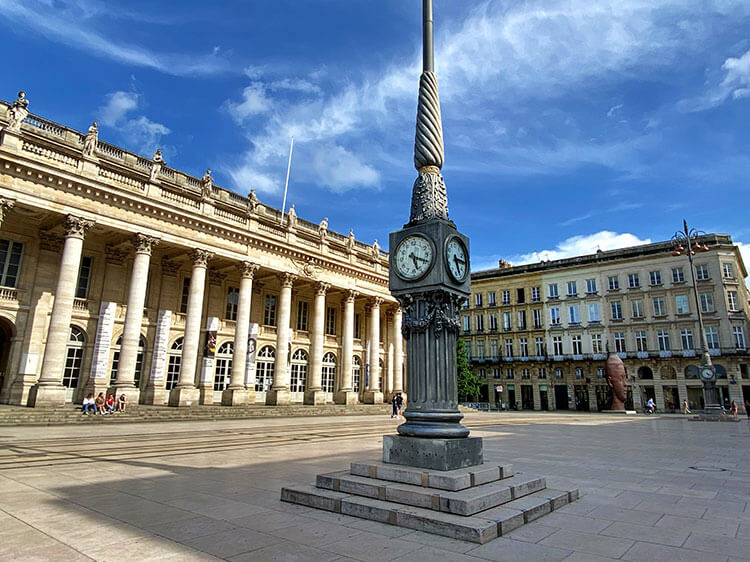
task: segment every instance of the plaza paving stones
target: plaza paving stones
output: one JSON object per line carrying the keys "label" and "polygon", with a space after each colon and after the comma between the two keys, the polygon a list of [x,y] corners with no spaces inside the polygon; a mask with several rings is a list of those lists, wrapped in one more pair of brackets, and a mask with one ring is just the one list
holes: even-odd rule
{"label": "plaza paving stones", "polygon": [[[468,414],[465,421],[474,434],[483,436],[486,454],[511,465],[519,475],[544,474],[549,489],[580,488],[582,498],[486,544],[479,545],[343,515],[279,502],[280,487],[314,482],[317,474],[335,472],[356,459],[379,459],[383,433],[394,433],[397,421],[382,415],[132,424],[37,427],[4,427],[0,439],[0,560],[298,560],[302,561],[391,560],[404,561],[563,560],[567,562],[638,561],[750,561],[750,424],[690,423],[677,417],[629,417],[556,413]],[[689,467],[725,468],[721,471],[697,471]]]}

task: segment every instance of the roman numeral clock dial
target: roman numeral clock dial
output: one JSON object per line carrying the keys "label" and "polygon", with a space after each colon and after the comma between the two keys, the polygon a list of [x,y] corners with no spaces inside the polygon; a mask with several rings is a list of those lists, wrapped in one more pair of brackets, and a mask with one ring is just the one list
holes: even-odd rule
{"label": "roman numeral clock dial", "polygon": [[396,249],[396,272],[402,279],[410,281],[418,279],[424,276],[429,270],[432,264],[434,255],[432,245],[428,239],[419,235],[411,235],[403,239]]}
{"label": "roman numeral clock dial", "polygon": [[461,239],[457,237],[452,237],[448,242],[446,246],[446,259],[449,272],[455,281],[461,282],[466,278],[469,262],[466,248]]}

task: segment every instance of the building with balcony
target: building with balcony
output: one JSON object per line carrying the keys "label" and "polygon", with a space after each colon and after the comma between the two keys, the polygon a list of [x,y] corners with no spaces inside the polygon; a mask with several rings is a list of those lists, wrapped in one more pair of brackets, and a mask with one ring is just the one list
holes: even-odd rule
{"label": "building with balcony", "polygon": [[[674,245],[669,241],[588,255],[513,267],[502,261],[499,268],[472,273],[472,297],[462,313],[463,339],[468,343],[475,372],[484,383],[484,399],[524,409],[572,409],[591,411],[607,409],[611,396],[604,372],[607,348],[618,353],[627,367],[631,407],[653,397],[660,409],[678,409],[685,398],[696,410],[702,408],[702,384],[686,367],[698,364],[701,341],[689,263],[685,256],[673,256]],[[747,347],[750,311],[748,292],[744,280],[748,275],[738,249],[727,234],[707,234],[700,239],[710,250],[694,255],[696,284],[709,351],[717,368],[721,403],[726,406],[734,399],[742,411],[744,400],[750,399],[750,354]]]}
{"label": "building with balcony", "polygon": [[402,389],[403,352],[400,309],[388,290],[388,256],[380,249],[327,229],[327,221],[312,223],[264,204],[251,192],[248,197],[214,185],[209,172],[200,179],[167,166],[159,155],[148,159],[38,116],[12,112],[12,106],[2,101],[0,111],[0,402],[35,406],[80,401],[87,393],[110,392],[128,395],[131,403],[183,405],[222,403],[226,405],[379,402]]}

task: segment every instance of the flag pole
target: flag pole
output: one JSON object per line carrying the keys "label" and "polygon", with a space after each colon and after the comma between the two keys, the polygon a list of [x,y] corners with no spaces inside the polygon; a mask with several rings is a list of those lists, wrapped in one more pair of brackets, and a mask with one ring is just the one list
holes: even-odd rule
{"label": "flag pole", "polygon": [[283,223],[284,221],[285,208],[290,172],[294,140],[293,135],[291,138],[288,165],[285,184],[281,213],[280,222]]}

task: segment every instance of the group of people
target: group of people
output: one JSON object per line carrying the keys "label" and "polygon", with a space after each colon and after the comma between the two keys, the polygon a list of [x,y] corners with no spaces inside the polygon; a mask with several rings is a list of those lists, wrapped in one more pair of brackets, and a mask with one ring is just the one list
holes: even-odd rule
{"label": "group of people", "polygon": [[404,401],[403,397],[401,393],[396,393],[392,398],[391,403],[392,401],[392,411],[391,418],[396,418],[400,416]]}
{"label": "group of people", "polygon": [[[732,416],[736,418],[738,415],[738,407],[735,401],[736,400],[732,400],[729,408],[728,413]],[[682,405],[682,413],[686,415],[693,414],[689,406],[687,399],[684,399]],[[748,419],[750,419],[750,410],[747,409],[750,407],[750,400],[745,402],[746,407],[746,411],[748,415]],[[722,408],[723,412],[727,412],[725,408]]]}
{"label": "group of people", "polygon": [[101,391],[95,399],[94,394],[90,393],[83,399],[81,411],[84,415],[94,414],[105,415],[117,412],[124,412],[126,409],[126,398],[125,394],[121,394],[115,401],[115,396],[111,394],[105,397],[104,393]]}

